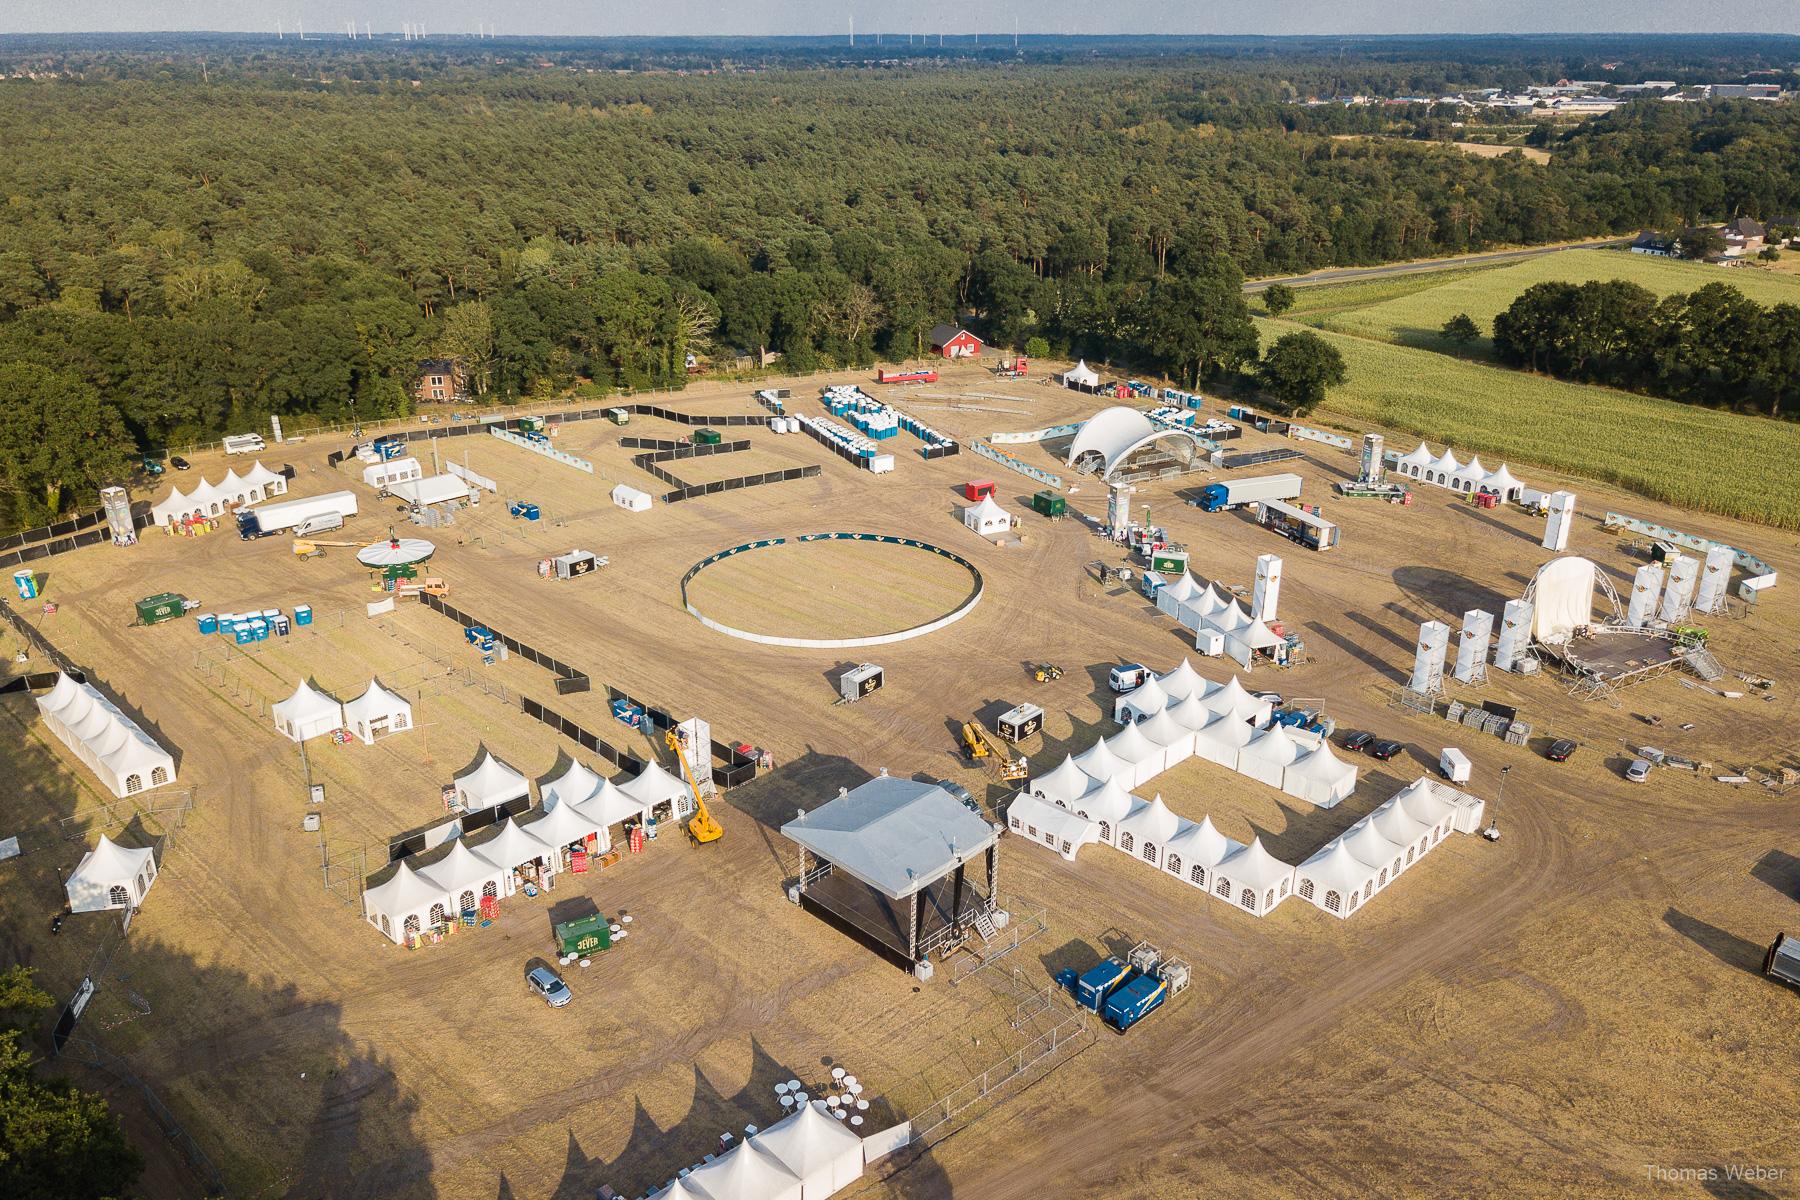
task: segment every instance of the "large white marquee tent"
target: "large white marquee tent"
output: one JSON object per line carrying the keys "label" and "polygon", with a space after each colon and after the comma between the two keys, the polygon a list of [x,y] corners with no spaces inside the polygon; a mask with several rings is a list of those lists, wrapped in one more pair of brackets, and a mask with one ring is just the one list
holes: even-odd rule
{"label": "large white marquee tent", "polygon": [[51,689],[35,701],[46,726],[116,796],[122,797],[175,781],[174,757],[90,683],[77,683],[70,675],[59,673]]}
{"label": "large white marquee tent", "polygon": [[863,1173],[864,1157],[862,1138],[838,1119],[831,1117],[824,1101],[813,1100],[803,1104],[792,1114],[750,1137],[749,1144],[773,1158],[800,1181],[802,1200],[824,1200],[860,1179]]}
{"label": "large white marquee tent", "polygon": [[85,854],[64,885],[71,913],[139,908],[158,874],[152,849],[122,847],[102,834],[95,848]]}
{"label": "large white marquee tent", "polygon": [[1395,474],[1463,493],[1493,492],[1505,501],[1519,500],[1529,488],[1515,477],[1505,462],[1497,470],[1487,471],[1477,455],[1467,464],[1460,463],[1449,447],[1435,457],[1427,444],[1422,442],[1415,450],[1398,458],[1393,465]]}
{"label": "large white marquee tent", "polygon": [[178,486],[172,488],[170,496],[152,506],[152,516],[155,524],[170,525],[190,517],[218,517],[229,507],[241,507],[287,493],[287,480],[257,461],[245,476],[239,477],[234,468],[216,485],[201,479],[197,481],[192,491],[185,494]]}

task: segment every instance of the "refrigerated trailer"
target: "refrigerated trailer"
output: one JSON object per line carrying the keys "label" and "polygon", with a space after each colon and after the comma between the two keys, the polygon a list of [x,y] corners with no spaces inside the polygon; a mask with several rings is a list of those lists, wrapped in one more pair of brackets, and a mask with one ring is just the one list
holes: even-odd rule
{"label": "refrigerated trailer", "polygon": [[294,529],[319,518],[335,516],[341,520],[356,515],[358,510],[355,493],[348,491],[339,491],[311,497],[288,500],[237,511],[236,515],[240,537],[246,540]]}
{"label": "refrigerated trailer", "polygon": [[1291,473],[1280,473],[1219,482],[1206,485],[1191,503],[1207,512],[1218,512],[1260,502],[1292,500],[1300,496],[1302,488],[1301,476]]}

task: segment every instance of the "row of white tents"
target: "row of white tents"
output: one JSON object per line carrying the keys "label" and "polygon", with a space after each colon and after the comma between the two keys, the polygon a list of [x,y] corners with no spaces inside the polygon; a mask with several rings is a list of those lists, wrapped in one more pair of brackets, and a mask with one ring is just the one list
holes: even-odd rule
{"label": "row of white tents", "polygon": [[154,520],[159,525],[175,524],[188,517],[215,517],[223,514],[228,506],[237,507],[256,503],[268,498],[286,494],[287,480],[257,461],[245,476],[239,476],[233,467],[217,485],[202,479],[191,492],[185,493],[176,486],[170,496],[151,507]]}
{"label": "row of white tents", "polygon": [[271,706],[271,714],[277,731],[292,741],[302,742],[346,728],[365,744],[371,744],[379,737],[412,729],[414,724],[411,703],[373,678],[364,692],[349,702],[341,702],[318,688],[311,680],[303,680],[290,697]]}
{"label": "row of white tents", "polygon": [[1493,492],[1505,501],[1521,500],[1524,493],[1533,490],[1512,475],[1506,463],[1491,472],[1482,464],[1478,455],[1465,464],[1459,462],[1450,448],[1446,447],[1441,455],[1434,455],[1424,441],[1415,450],[1398,458],[1392,468],[1398,475],[1464,493]]}
{"label": "row of white tents", "polygon": [[1273,632],[1267,623],[1246,611],[1240,601],[1214,584],[1202,584],[1189,572],[1185,571],[1156,592],[1156,602],[1159,609],[1195,633],[1195,648],[1210,654],[1223,654],[1249,670],[1257,655],[1266,656],[1282,644],[1282,639]]}
{"label": "row of white tents", "polygon": [[1120,731],[1068,760],[1051,775],[1073,769],[1099,783],[1116,779],[1128,788],[1138,786],[1191,757],[1198,757],[1259,780],[1320,808],[1334,807],[1353,792],[1357,781],[1356,766],[1337,758],[1324,736],[1270,723],[1273,704],[1248,692],[1235,674],[1225,685],[1202,678],[1185,659],[1175,670],[1149,680],[1115,702],[1115,717],[1123,726]]}
{"label": "row of white tents", "polygon": [[[455,839],[448,853],[421,867],[413,857],[403,858],[392,876],[364,892],[365,918],[396,944],[478,906],[480,900],[514,894],[517,869],[534,864],[545,873],[560,871],[563,849],[592,839],[596,854],[612,848],[612,827],[664,811],[679,815],[693,807],[692,790],[654,760],[640,774],[618,783],[573,760],[563,772],[540,783],[541,808],[529,820],[515,819]],[[491,808],[531,795],[528,778],[483,748],[473,765],[454,780],[458,802],[470,811]]]}
{"label": "row of white tents", "polygon": [[823,1200],[849,1187],[862,1177],[865,1164],[864,1140],[841,1119],[832,1117],[825,1101],[810,1100],[769,1128],[753,1132],[730,1148],[650,1194],[650,1200]]}
{"label": "row of white tents", "polygon": [[90,683],[78,683],[67,674],[59,673],[51,689],[35,700],[44,724],[115,796],[123,797],[176,781],[174,756]]}

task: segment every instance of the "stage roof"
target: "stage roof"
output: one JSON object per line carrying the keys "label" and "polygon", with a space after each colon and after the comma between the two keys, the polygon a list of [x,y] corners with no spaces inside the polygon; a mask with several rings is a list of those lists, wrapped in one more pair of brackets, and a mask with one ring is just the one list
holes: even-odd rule
{"label": "stage roof", "polygon": [[937,785],[882,775],[781,826],[786,837],[891,898],[903,899],[985,851],[999,836],[996,828]]}

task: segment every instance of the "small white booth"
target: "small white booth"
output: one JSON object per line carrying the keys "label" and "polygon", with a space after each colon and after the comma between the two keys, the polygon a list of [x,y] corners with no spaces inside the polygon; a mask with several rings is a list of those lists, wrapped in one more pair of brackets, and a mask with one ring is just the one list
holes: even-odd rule
{"label": "small white booth", "polygon": [[611,493],[612,501],[616,506],[631,512],[648,511],[652,505],[652,497],[648,493],[621,483],[615,486]]}
{"label": "small white booth", "polygon": [[458,802],[469,811],[491,808],[516,799],[529,797],[529,783],[525,776],[493,755],[483,745],[474,764],[453,780]]}
{"label": "small white booth", "polygon": [[289,698],[273,705],[271,711],[276,729],[284,736],[296,742],[302,742],[345,727],[343,707],[338,701],[316,688],[310,680],[303,680]]}
{"label": "small white booth", "polygon": [[962,515],[964,525],[983,537],[998,537],[1011,531],[1013,518],[994,501],[991,495],[984,495],[978,503],[964,507]]}
{"label": "small white booth", "polygon": [[386,688],[377,680],[372,679],[366,691],[342,707],[345,725],[365,744],[371,744],[379,737],[408,730],[413,727],[412,709],[410,703],[398,694]]}
{"label": "small white booth", "polygon": [[153,852],[150,848],[137,849],[120,846],[102,834],[96,847],[86,853],[64,885],[72,913],[139,908],[158,873]]}
{"label": "small white booth", "polygon": [[1099,385],[1099,375],[1085,363],[1084,358],[1062,375],[1062,380],[1065,387],[1073,389],[1092,389]]}

